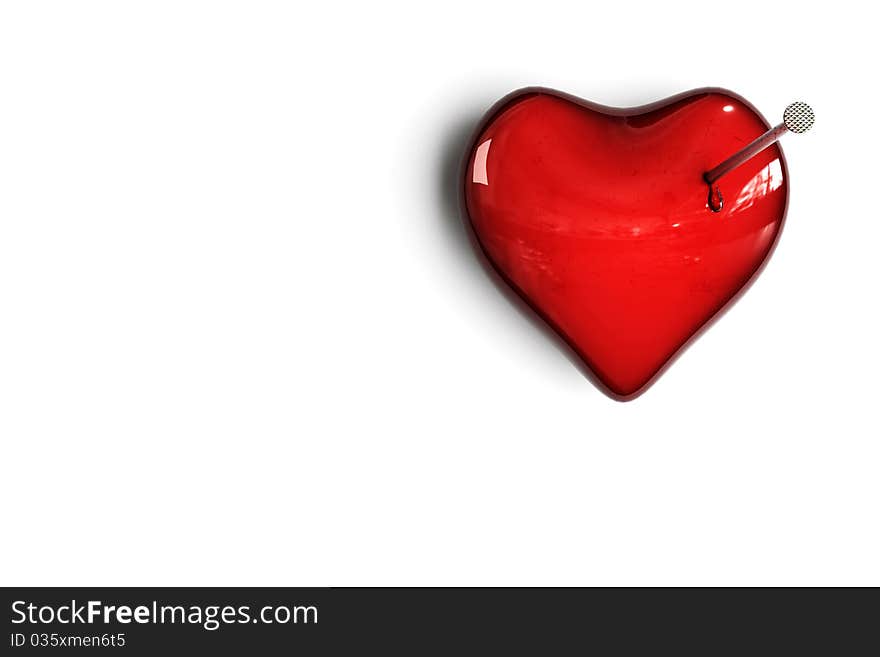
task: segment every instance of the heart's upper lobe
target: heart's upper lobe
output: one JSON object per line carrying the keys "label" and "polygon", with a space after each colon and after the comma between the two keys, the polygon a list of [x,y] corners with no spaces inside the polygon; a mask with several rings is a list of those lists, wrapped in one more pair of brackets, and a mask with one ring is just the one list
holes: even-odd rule
{"label": "heart's upper lobe", "polygon": [[500,103],[486,117],[476,137],[465,168],[464,195],[467,214],[484,253],[499,273],[571,346],[615,397],[630,398],[640,394],[680,349],[754,277],[771,252],[782,226],[787,202],[787,170],[780,147],[775,144],[719,180],[725,206],[718,214],[709,210],[703,173],[764,132],[770,126],[750,105],[737,96],[718,90],[697,90],[647,107],[624,110],[599,106],[541,89],[517,92]]}

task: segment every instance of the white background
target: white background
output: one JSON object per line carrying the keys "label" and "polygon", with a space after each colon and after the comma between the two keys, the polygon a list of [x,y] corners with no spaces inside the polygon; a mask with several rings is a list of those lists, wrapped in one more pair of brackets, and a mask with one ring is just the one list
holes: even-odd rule
{"label": "white background", "polygon": [[[878,132],[868,125],[878,104],[875,34],[867,3],[723,3],[420,3],[116,2],[8,2],[0,10],[0,583],[27,585],[377,585],[880,584],[878,368]],[[792,186],[788,222],[775,256],[751,291],[639,400],[618,404],[595,389],[538,326],[495,289],[470,248],[456,206],[455,169],[466,139],[482,112],[508,91],[537,83],[609,105],[641,105],[697,86],[724,86],[743,95],[774,120],[793,99],[812,103],[818,118],[813,132],[784,139]]]}

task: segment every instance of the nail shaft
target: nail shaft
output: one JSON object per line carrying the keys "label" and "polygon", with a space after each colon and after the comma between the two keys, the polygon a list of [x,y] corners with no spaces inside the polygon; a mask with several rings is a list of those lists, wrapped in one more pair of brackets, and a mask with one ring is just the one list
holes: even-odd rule
{"label": "nail shaft", "polygon": [[777,141],[788,129],[784,122],[771,129],[731,156],[713,168],[703,174],[704,180],[710,185],[714,184],[720,177],[739,166]]}

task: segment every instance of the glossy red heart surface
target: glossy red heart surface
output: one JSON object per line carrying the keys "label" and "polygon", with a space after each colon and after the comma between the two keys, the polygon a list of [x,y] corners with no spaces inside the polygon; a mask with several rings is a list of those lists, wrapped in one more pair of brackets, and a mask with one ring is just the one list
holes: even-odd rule
{"label": "glossy red heart surface", "polygon": [[716,213],[709,206],[704,173],[766,131],[771,126],[746,100],[720,88],[695,90],[644,107],[623,109],[601,106],[551,90],[537,88],[520,90],[502,100],[484,117],[464,166],[464,206],[475,236],[488,261],[502,277],[576,352],[612,397],[623,400],[635,398],[653,382],[677,354],[757,276],[776,243],[784,221],[788,194],[786,163],[778,142],[718,180],[724,207]]}

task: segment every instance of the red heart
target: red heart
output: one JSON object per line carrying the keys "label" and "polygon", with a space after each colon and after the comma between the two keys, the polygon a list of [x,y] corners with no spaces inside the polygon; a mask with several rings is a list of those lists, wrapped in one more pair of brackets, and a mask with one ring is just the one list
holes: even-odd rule
{"label": "red heart", "polygon": [[708,207],[708,188],[701,175],[768,129],[769,124],[745,99],[720,89],[698,89],[644,107],[628,109],[605,107],[547,89],[523,89],[503,99],[486,115],[468,154],[464,183],[465,208],[477,239],[489,261],[511,287],[574,349],[613,397],[626,400],[639,396],[706,325],[728,307],[757,275],[773,250],[783,224],[788,194],[786,162],[777,143],[717,181],[725,202],[719,213]]}

